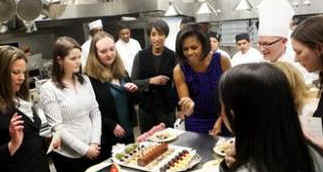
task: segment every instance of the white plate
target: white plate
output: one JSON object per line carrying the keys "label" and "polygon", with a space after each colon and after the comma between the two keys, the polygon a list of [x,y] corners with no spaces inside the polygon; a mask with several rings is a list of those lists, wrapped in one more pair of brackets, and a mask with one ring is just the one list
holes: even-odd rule
{"label": "white plate", "polygon": [[[161,131],[159,131],[155,133],[147,139],[154,142],[169,142],[175,140],[177,137],[178,136],[177,133],[174,132],[176,131],[169,128],[166,129]],[[163,139],[162,139],[157,136],[161,136],[159,135],[165,135],[168,137]]]}
{"label": "white plate", "polygon": [[[112,158],[113,162],[114,162],[122,166],[128,167],[129,168],[138,169],[143,171],[152,172],[158,172],[162,166],[163,167],[165,165],[180,152],[184,150],[191,152],[189,153],[198,157],[193,160],[192,160],[188,167],[182,170],[182,171],[186,171],[187,169],[191,168],[197,164],[201,161],[201,157],[197,154],[195,150],[193,150],[190,148],[180,146],[172,145],[168,144],[169,152],[166,152],[147,165],[143,167],[138,165],[135,162],[137,161],[134,159],[130,161],[132,162],[127,162],[121,161],[115,157],[116,153],[114,154]],[[153,145],[157,144],[156,143],[150,142],[142,142],[144,143],[139,143],[146,146]],[[119,150],[118,153],[124,152],[124,148],[123,150]],[[155,166],[152,165],[156,164],[155,165]],[[164,154],[166,153],[167,155]],[[165,157],[160,157],[163,156]]]}
{"label": "white plate", "polygon": [[211,160],[205,163],[202,167],[202,168],[192,171],[194,172],[220,172],[219,168],[221,167],[219,166],[221,162],[224,159],[218,159],[216,160]]}
{"label": "white plate", "polygon": [[219,155],[221,156],[225,156],[225,150],[230,144],[234,144],[235,140],[234,138],[228,139],[223,139],[223,138],[219,140],[213,148],[213,151]]}
{"label": "white plate", "polygon": [[222,158],[219,159],[207,161],[206,164],[205,162],[202,168],[204,168],[208,169],[218,167],[223,160]]}
{"label": "white plate", "polygon": [[[105,161],[104,161],[98,164],[92,166],[88,168],[85,172],[98,172],[98,171],[103,169],[107,167],[112,165],[112,162],[108,160],[107,160]],[[119,165],[115,163],[114,163],[116,167],[118,170],[118,172],[121,172],[121,169]]]}

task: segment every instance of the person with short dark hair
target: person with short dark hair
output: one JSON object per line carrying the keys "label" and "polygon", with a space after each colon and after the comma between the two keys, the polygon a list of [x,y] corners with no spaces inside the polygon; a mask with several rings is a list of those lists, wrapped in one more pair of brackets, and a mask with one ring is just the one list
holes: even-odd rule
{"label": "person with short dark hair", "polygon": [[49,172],[49,166],[44,149],[43,140],[40,136],[39,133],[41,125],[41,121],[37,114],[35,113],[32,102],[29,101],[28,77],[27,66],[27,58],[23,51],[13,46],[0,46],[0,76],[1,80],[0,85],[0,160],[2,164],[0,167],[0,172],[15,172],[19,171],[28,172]]}
{"label": "person with short dark hair", "polygon": [[211,26],[209,22],[199,22],[198,24],[201,26],[202,32],[207,33],[208,33]]}
{"label": "person with short dark hair", "polygon": [[209,32],[208,34],[207,32],[211,48],[212,53],[213,53],[217,52],[226,57],[230,59],[230,55],[225,51],[221,49],[220,50],[221,34],[217,32]]}
{"label": "person with short dark hair", "polygon": [[134,61],[132,73],[132,78],[134,82],[139,88],[140,93],[139,114],[139,124],[141,132],[143,133],[149,130],[154,126],[160,124],[161,122],[165,123],[166,127],[172,127],[175,120],[175,110],[177,102],[177,97],[173,82],[173,69],[176,64],[176,59],[175,52],[165,47],[165,40],[169,32],[169,28],[166,22],[160,19],[150,22],[147,29],[147,33],[150,39],[151,46],[140,51],[137,54]]}
{"label": "person with short dark hair", "polygon": [[221,164],[220,171],[229,172],[285,172],[289,171],[294,172],[321,172],[323,169],[323,157],[312,145],[307,144],[301,128],[296,107],[294,102],[294,98],[288,80],[283,72],[271,64],[267,63],[251,63],[249,64],[242,64],[235,67],[223,74],[219,83],[219,91],[223,117],[226,124],[232,131],[235,137],[235,142],[232,153],[226,155],[225,160]]}
{"label": "person with short dark hair", "polygon": [[124,24],[120,24],[119,27],[119,38],[115,45],[118,52],[122,60],[127,72],[131,75],[133,63],[135,56],[141,49],[141,47],[138,41],[132,38],[131,37],[131,30],[129,26]]}
{"label": "person with short dark hair", "polygon": [[180,30],[181,30],[188,25],[193,24],[197,23],[196,22],[195,18],[190,16],[186,16],[184,17],[183,17],[180,23]]}
{"label": "person with short dark hair", "polygon": [[[174,77],[175,83],[179,97],[180,112],[177,114],[180,118],[185,119],[185,130],[190,131],[208,134],[210,130],[212,130],[216,120],[220,115],[220,104],[218,100],[217,86],[220,77],[225,71],[231,67],[229,59],[219,53],[210,53],[210,44],[207,35],[199,29],[195,27],[186,27],[178,33],[176,44],[176,51],[179,61],[174,70]],[[227,135],[230,133],[225,133],[223,129],[223,135]]]}
{"label": "person with short dark hair", "polygon": [[255,62],[255,63],[264,61],[263,60],[263,58],[260,52],[251,46],[250,38],[248,33],[240,33],[235,36],[236,44],[239,51],[234,55],[231,61],[232,62],[232,66],[235,66],[241,64],[247,63],[251,63]]}
{"label": "person with short dark hair", "polygon": [[78,43],[73,38],[65,36],[61,36],[55,41],[53,49],[53,61],[52,78],[45,83],[40,88],[40,102],[46,116],[48,122],[51,128],[52,134],[57,133],[61,141],[61,145],[59,149],[55,149],[50,155],[58,172],[80,171],[84,171],[90,166],[96,163],[93,161],[100,155],[101,133],[101,115],[92,86],[88,77],[81,74],[80,70],[81,66],[81,49]]}

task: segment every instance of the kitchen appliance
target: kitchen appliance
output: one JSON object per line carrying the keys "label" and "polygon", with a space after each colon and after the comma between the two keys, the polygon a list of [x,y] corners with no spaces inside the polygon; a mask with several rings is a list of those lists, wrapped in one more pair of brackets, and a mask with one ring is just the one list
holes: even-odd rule
{"label": "kitchen appliance", "polygon": [[17,3],[17,14],[20,19],[23,20],[24,23],[27,29],[26,33],[30,33],[37,30],[34,20],[40,15],[42,8],[42,4],[41,0],[19,0]]}
{"label": "kitchen appliance", "polygon": [[3,33],[7,32],[8,28],[5,24],[8,21],[16,14],[16,4],[15,0],[0,0],[0,33]]}

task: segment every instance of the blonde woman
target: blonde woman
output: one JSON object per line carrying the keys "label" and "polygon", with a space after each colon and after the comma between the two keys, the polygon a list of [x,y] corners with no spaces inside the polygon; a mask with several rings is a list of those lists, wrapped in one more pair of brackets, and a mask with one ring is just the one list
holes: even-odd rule
{"label": "blonde woman", "polygon": [[87,63],[85,67],[85,72],[89,77],[93,87],[102,116],[102,136],[101,141],[102,152],[100,159],[104,160],[110,157],[111,147],[117,143],[130,143],[134,142],[133,127],[136,122],[136,114],[134,109],[135,99],[134,91],[135,93],[139,87],[132,83],[127,73],[115,46],[115,42],[112,36],[104,31],[96,34],[93,38],[90,49],[90,52]]}
{"label": "blonde woman", "polygon": [[299,113],[299,115],[309,116],[313,116],[314,112],[317,107],[319,99],[318,98],[318,91],[311,91],[310,87],[307,86],[299,70],[289,63],[287,62],[279,62],[281,61],[274,63],[274,66],[278,67],[281,71],[283,71],[286,76],[287,77],[289,82],[295,99],[294,99],[296,107]]}

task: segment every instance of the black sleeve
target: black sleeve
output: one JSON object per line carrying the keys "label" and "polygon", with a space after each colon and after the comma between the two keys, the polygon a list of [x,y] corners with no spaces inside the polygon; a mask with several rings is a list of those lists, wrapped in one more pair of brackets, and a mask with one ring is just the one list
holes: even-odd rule
{"label": "black sleeve", "polygon": [[4,113],[6,114],[0,112],[0,133],[3,133],[1,134],[0,135],[0,158],[1,162],[5,162],[9,161],[10,157],[11,157],[10,154],[8,146],[8,140],[10,136],[9,135],[9,122],[10,118],[9,118],[7,113]]}
{"label": "black sleeve", "polygon": [[135,57],[132,70],[132,74],[131,79],[132,77],[133,83],[134,83],[138,86],[139,90],[148,90],[149,88],[149,79],[145,78],[147,79],[142,79],[140,75],[141,71],[140,63],[140,59],[139,52],[138,52]]}

